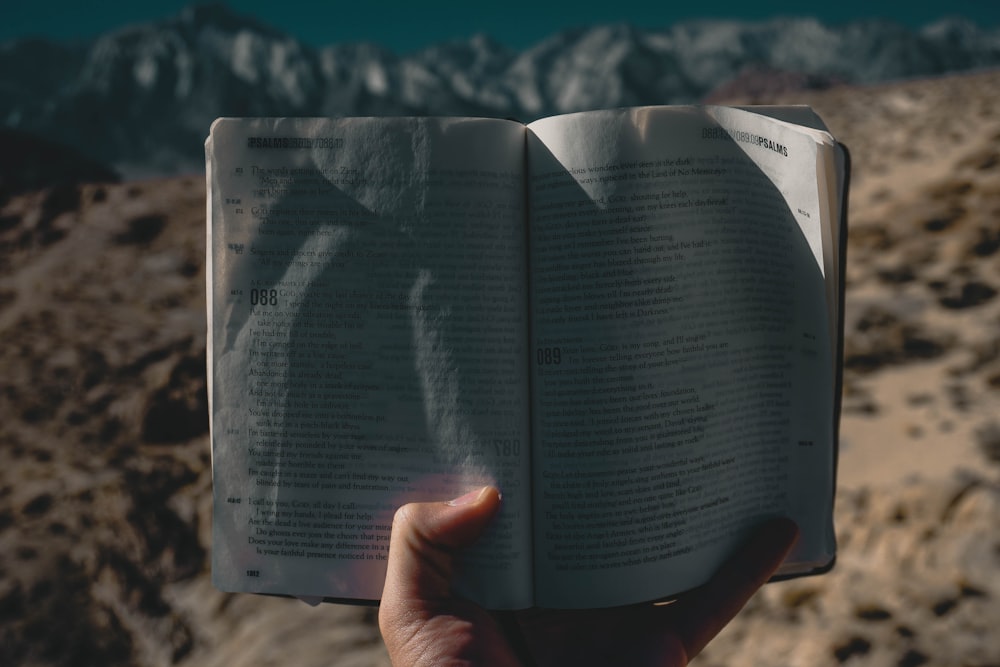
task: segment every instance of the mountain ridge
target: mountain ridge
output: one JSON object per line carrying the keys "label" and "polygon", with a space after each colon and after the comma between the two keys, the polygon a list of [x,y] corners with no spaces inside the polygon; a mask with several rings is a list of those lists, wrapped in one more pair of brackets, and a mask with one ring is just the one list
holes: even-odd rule
{"label": "mountain ridge", "polygon": [[[888,21],[865,21],[830,27],[810,18],[785,18],[754,22],[714,20],[688,21],[652,31],[624,23],[584,26],[556,33],[521,51],[511,49],[483,34],[436,44],[402,56],[370,42],[345,43],[316,47],[219,3],[189,6],[169,19],[123,27],[88,42],[61,44],[35,39],[0,43],[0,122],[5,127],[63,143],[131,178],[202,171],[202,143],[212,120],[218,116],[353,115],[464,115],[514,117],[523,120],[588,109],[651,104],[696,103],[751,71],[756,85],[772,74],[786,85],[828,86],[840,83],[863,84],[1000,66],[1000,28],[984,29],[962,20],[941,20],[916,31]],[[40,65],[26,69],[26,60]]]}

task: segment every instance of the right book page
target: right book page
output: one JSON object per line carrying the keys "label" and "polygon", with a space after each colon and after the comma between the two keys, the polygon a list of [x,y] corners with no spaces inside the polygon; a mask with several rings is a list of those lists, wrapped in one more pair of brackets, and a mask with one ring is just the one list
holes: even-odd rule
{"label": "right book page", "polygon": [[824,228],[836,214],[829,195],[828,146],[819,132],[742,110],[711,107],[651,107],[582,113],[543,119],[528,126],[529,253],[532,331],[532,416],[536,604],[545,607],[597,607],[633,603],[670,595],[703,584],[756,524],[771,516],[791,516],[800,526],[802,537],[782,573],[795,574],[822,568],[835,557],[832,516],[835,469],[836,288],[829,290],[832,232]]}

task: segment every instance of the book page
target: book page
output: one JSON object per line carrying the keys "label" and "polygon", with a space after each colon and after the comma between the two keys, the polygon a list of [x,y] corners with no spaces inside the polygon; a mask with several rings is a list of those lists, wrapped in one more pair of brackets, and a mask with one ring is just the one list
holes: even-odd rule
{"label": "book page", "polygon": [[[782,106],[759,105],[740,108],[793,125],[793,131],[811,136],[816,143],[817,151],[816,182],[820,206],[824,273],[827,285],[827,300],[831,307],[831,342],[836,348],[839,344],[842,317],[840,302],[843,296],[842,253],[847,249],[841,247],[846,241],[847,190],[850,167],[846,147],[835,140],[822,120],[810,107],[804,105]],[[715,107],[712,112],[721,119],[720,114],[730,114],[726,107]]]}
{"label": "book page", "polygon": [[[785,121],[759,117],[746,111],[723,107],[709,107],[709,113],[731,137],[767,135],[804,160],[809,159],[814,167],[785,164],[784,156],[758,146],[744,148],[748,156],[781,194],[808,244],[817,269],[824,278],[822,286],[810,281],[816,274],[792,274],[799,288],[791,332],[802,334],[796,342],[800,362],[791,364],[790,389],[803,395],[789,406],[794,412],[797,435],[789,454],[788,502],[803,530],[799,543],[778,574],[794,574],[822,568],[832,562],[835,552],[835,538],[832,519],[835,480],[836,442],[839,415],[835,411],[839,386],[836,354],[838,350],[843,287],[840,260],[846,166],[840,148],[829,134],[812,125],[801,129]],[[811,420],[830,429],[828,437],[821,440],[807,437]],[[824,323],[827,328],[825,337],[813,327]]]}
{"label": "book page", "polygon": [[488,482],[504,492],[503,510],[486,538],[465,557],[459,590],[489,607],[523,607],[530,604],[529,432],[527,402],[523,127],[510,121],[470,119],[221,119],[214,125],[207,147],[210,187],[211,404],[215,498],[212,580],[223,590],[374,600],[381,596],[391,521],[396,508],[409,501],[450,499]]}
{"label": "book page", "polygon": [[816,174],[816,141],[782,123],[735,109],[721,121],[711,108],[641,108],[561,116],[529,124],[529,179],[532,324],[533,443],[536,525],[536,595],[540,606],[575,607],[626,604],[672,594],[703,584],[756,523],[783,514],[796,520],[804,533],[792,560],[806,571],[832,559],[833,439],[833,379]]}

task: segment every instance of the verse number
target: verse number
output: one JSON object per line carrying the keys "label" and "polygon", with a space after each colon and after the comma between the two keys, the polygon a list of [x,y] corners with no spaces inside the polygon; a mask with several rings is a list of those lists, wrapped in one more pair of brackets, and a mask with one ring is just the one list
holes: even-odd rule
{"label": "verse number", "polygon": [[250,302],[251,306],[261,305],[276,306],[278,305],[278,291],[275,289],[250,289]]}
{"label": "verse number", "polygon": [[493,443],[496,455],[507,457],[513,456],[515,457],[520,456],[521,447],[519,438],[506,438],[502,439],[494,438]]}
{"label": "verse number", "polygon": [[561,349],[558,347],[545,347],[536,349],[536,360],[538,365],[557,365],[561,363]]}

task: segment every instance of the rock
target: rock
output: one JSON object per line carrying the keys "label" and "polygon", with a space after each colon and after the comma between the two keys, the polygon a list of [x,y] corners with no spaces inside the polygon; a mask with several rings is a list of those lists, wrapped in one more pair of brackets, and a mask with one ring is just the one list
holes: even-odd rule
{"label": "rock", "polygon": [[[0,443],[0,665],[238,665],[335,664],[341,667],[388,666],[372,608],[323,605],[314,609],[296,600],[219,593],[209,584],[211,481],[205,372],[205,192],[202,178],[97,184],[43,180],[0,200]],[[837,567],[828,575],[768,585],[695,663],[703,665],[850,665],[996,664],[1000,648],[995,622],[1000,616],[1000,498],[996,415],[1000,414],[1000,303],[996,297],[1000,172],[996,147],[1000,138],[1000,71],[869,87],[783,92],[766,101],[812,103],[851,150],[855,164],[847,277],[847,356],[837,521],[840,549]]]}
{"label": "rock", "polygon": [[120,178],[114,170],[86,157],[76,150],[28,133],[0,126],[0,163],[0,201],[13,195],[49,188],[58,188],[85,183],[117,182]]}

